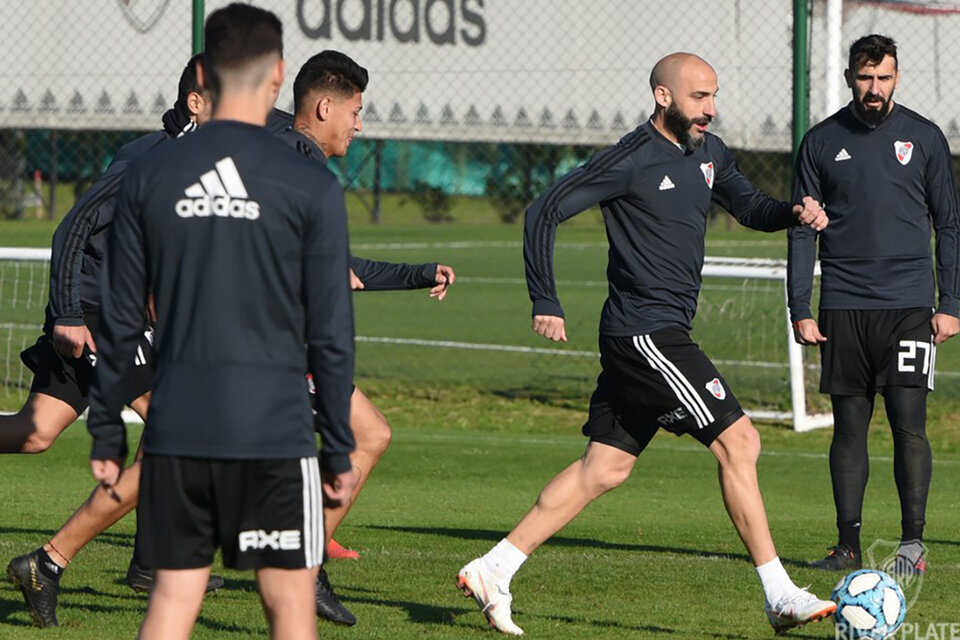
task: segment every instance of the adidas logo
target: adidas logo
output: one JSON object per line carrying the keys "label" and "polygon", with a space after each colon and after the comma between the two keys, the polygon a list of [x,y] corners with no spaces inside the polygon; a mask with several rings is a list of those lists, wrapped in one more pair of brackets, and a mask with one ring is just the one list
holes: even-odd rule
{"label": "adidas logo", "polygon": [[835,161],[838,162],[848,160],[852,158],[845,148],[842,148],[835,157]]}
{"label": "adidas logo", "polygon": [[260,214],[260,203],[248,199],[248,194],[231,157],[226,157],[215,163],[215,169],[202,174],[199,181],[186,188],[184,194],[188,197],[178,201],[175,208],[177,215],[183,218],[217,216],[222,217],[243,218],[254,221]]}
{"label": "adidas logo", "polygon": [[669,176],[665,175],[659,186],[659,190],[662,191],[672,189],[676,188],[675,187],[674,183],[670,180]]}

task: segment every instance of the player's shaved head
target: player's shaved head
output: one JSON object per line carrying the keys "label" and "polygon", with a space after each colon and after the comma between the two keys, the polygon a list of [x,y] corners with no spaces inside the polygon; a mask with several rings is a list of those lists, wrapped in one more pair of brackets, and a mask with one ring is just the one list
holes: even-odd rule
{"label": "player's shaved head", "polygon": [[682,147],[695,148],[703,143],[707,126],[716,115],[714,98],[718,90],[716,73],[708,63],[697,55],[685,52],[675,52],[664,57],[655,64],[650,75],[650,84],[656,104],[653,120],[656,127],[667,137]]}
{"label": "player's shaved head", "polygon": [[713,68],[704,60],[697,55],[685,52],[675,52],[664,57],[655,64],[650,75],[650,84],[651,90],[655,90],[659,85],[674,91],[682,79],[707,73],[715,75]]}

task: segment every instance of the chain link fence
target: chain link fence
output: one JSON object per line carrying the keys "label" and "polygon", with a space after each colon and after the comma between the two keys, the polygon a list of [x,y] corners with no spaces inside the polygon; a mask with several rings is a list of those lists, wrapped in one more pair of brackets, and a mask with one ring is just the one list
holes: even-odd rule
{"label": "chain link fence", "polygon": [[[558,177],[648,118],[654,107],[647,80],[652,66],[664,54],[681,50],[698,53],[714,65],[719,75],[718,118],[711,127],[734,151],[744,172],[769,194],[786,199],[791,192],[791,119],[794,3],[788,0],[675,0],[668,4],[634,0],[266,0],[253,3],[276,12],[284,24],[288,79],[276,106],[292,110],[292,79],[305,59],[325,48],[341,49],[371,71],[365,99],[364,129],[345,158],[332,163],[349,191],[352,221],[444,223],[457,238],[473,238],[476,223],[518,226],[524,207]],[[6,63],[0,71],[0,246],[48,246],[54,225],[127,140],[160,127],[160,116],[175,101],[178,76],[190,55],[194,3],[189,0],[74,0],[69,2],[1,0],[0,45]],[[842,79],[847,47],[856,37],[873,31],[892,35],[900,45],[903,80],[896,99],[938,122],[954,149],[960,149],[960,124],[951,109],[959,97],[945,65],[960,42],[960,2],[810,1],[810,123],[815,123],[850,100]],[[786,255],[780,238],[757,243],[708,243],[708,253],[768,257]],[[377,347],[383,355],[368,372],[383,376],[390,359],[432,371],[431,360],[394,345]],[[732,291],[729,300],[705,296],[703,311],[715,324],[725,311],[742,305],[743,294]],[[36,325],[19,338],[6,337],[0,359],[9,370],[17,369],[16,354]],[[593,334],[603,290],[585,300],[581,332]],[[588,384],[597,369],[590,357],[559,368]],[[412,261],[426,255],[373,247],[363,257]],[[775,343],[783,351],[784,327],[773,325],[762,342],[750,332],[742,343]],[[478,366],[514,370],[515,360],[500,362],[488,354]],[[784,359],[764,346],[750,357],[763,362]],[[742,309],[729,317],[730,332],[744,332]],[[706,350],[729,351],[724,329]],[[11,325],[12,307],[0,303],[0,327]],[[206,0],[206,14],[227,4],[229,0]],[[528,313],[522,288],[510,293],[521,301],[520,317]],[[502,342],[528,343],[530,336],[507,334]],[[782,293],[768,287],[764,294],[779,306]],[[724,291],[730,284],[707,281],[705,290]],[[11,296],[11,275],[0,289],[0,298]],[[466,278],[507,275],[484,273],[482,264]],[[519,246],[510,246],[508,259],[518,265]],[[759,297],[753,284],[741,283],[750,298]],[[782,403],[783,386],[775,388],[773,404]],[[719,227],[734,227],[728,216],[718,217]],[[553,370],[553,360],[532,367]],[[582,348],[594,350],[591,337]]]}

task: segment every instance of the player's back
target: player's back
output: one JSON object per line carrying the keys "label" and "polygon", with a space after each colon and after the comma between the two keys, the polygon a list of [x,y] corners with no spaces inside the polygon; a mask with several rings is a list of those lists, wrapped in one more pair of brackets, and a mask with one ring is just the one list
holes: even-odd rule
{"label": "player's back", "polygon": [[[324,224],[323,215],[343,216],[342,191],[331,173],[319,171],[261,127],[230,121],[216,121],[133,165],[128,186],[142,209],[139,213],[151,289],[155,295],[158,318],[156,336],[157,380],[149,419],[160,429],[148,429],[146,451],[158,454],[229,458],[292,457],[316,453],[303,377],[305,370],[304,239],[309,229]],[[311,274],[311,278],[347,278],[344,273]],[[259,434],[265,424],[277,425],[273,433]],[[334,205],[322,210],[313,203],[330,201]]]}

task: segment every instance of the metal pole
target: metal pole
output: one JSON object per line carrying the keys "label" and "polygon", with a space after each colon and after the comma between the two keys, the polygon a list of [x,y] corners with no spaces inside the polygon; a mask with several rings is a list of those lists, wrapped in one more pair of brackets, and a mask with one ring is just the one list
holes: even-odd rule
{"label": "metal pole", "polygon": [[56,218],[56,192],[58,180],[58,131],[55,129],[51,131],[51,165],[49,185],[49,206],[48,217],[51,221]]}
{"label": "metal pole", "polygon": [[842,106],[840,81],[843,69],[842,64],[843,55],[841,50],[843,6],[842,0],[826,0],[826,33],[827,37],[825,69],[824,111],[822,115],[824,119],[836,112]]}
{"label": "metal pole", "polygon": [[203,51],[203,32],[205,11],[204,8],[204,0],[193,0],[192,36],[192,51],[194,55]]}
{"label": "metal pole", "polygon": [[375,142],[374,169],[374,178],[373,191],[374,203],[372,211],[372,222],[379,225],[381,218],[382,179],[382,161],[384,142],[378,138]]}
{"label": "metal pole", "polygon": [[808,125],[809,115],[808,103],[809,99],[808,23],[809,11],[809,0],[794,0],[793,43],[793,100],[792,143],[793,155],[795,158]]}

